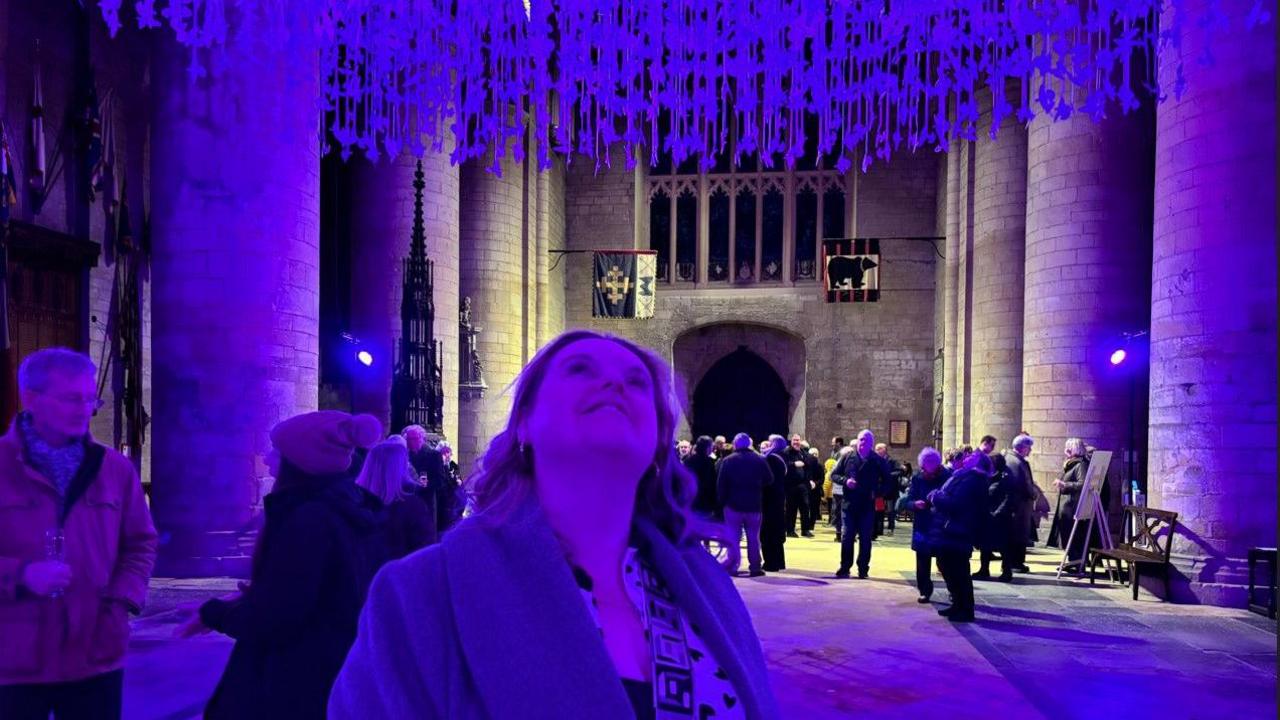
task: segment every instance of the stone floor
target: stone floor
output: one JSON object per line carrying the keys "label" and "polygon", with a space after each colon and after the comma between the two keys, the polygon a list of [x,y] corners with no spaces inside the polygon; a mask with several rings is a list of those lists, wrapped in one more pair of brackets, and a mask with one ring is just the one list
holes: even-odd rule
{"label": "stone floor", "polygon": [[[1244,611],[1165,604],[1145,593],[1134,603],[1127,588],[1053,579],[1057,557],[1048,551],[1033,551],[1029,561],[1034,573],[1016,577],[1014,584],[977,583],[978,622],[957,627],[914,601],[914,563],[905,529],[876,543],[869,580],[834,580],[839,551],[829,530],[819,529],[818,538],[787,541],[788,571],[737,583],[752,613],[770,664],[774,688],[787,718],[1092,718],[1110,714],[1165,718],[1276,718],[1277,624]],[[132,720],[197,718],[231,648],[226,638],[210,637],[181,641],[170,637],[184,604],[233,590],[232,580],[155,581],[149,608],[137,622],[126,679],[125,717]],[[935,600],[947,598],[939,580]]]}

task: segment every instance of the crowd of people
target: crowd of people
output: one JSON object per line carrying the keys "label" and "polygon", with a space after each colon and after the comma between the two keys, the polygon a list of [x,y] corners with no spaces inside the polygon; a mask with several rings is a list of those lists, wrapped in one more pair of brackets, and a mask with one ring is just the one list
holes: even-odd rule
{"label": "crowd of people", "polygon": [[237,642],[205,711],[205,718],[323,717],[333,683],[356,636],[357,622],[374,576],[383,565],[431,545],[460,518],[458,471],[447,444],[431,445],[424,427],[412,425],[384,440],[380,423],[370,415],[352,415],[338,411],[319,411],[292,417],[273,427],[267,463],[275,484],[265,499],[265,517],[247,582],[230,595],[205,601],[175,633],[181,638],[219,631]]}
{"label": "crowd of people", "polygon": [[[855,566],[858,578],[868,577],[874,541],[884,534],[893,535],[899,515],[912,522],[911,546],[917,557],[916,573],[920,604],[931,602],[933,592],[932,569],[935,563],[949,590],[953,604],[939,611],[956,623],[974,620],[973,580],[1012,581],[1014,573],[1027,573],[1026,550],[1038,542],[1038,526],[1051,513],[1046,495],[1034,479],[1029,458],[1035,440],[1025,432],[1015,437],[1007,450],[997,452],[997,437],[984,435],[976,449],[966,445],[945,452],[926,446],[917,458],[918,470],[891,457],[885,444],[876,442],[871,430],[862,430],[848,446],[840,436],[832,439],[830,456],[820,465],[818,450],[794,434],[789,441],[774,434],[756,448],[747,434],[739,433],[730,445],[723,436],[678,442],[676,451],[697,482],[696,510],[716,522],[723,522],[729,534],[724,565],[733,576],[741,573],[741,542],[745,534],[750,578],[785,569],[785,539],[797,537],[797,515],[801,537],[811,537],[824,507],[841,548],[836,578],[849,578]],[[1046,546],[1065,548],[1092,451],[1080,438],[1067,440],[1062,475],[1052,485],[1060,494]],[[1080,563],[1085,553],[1083,534],[1072,539],[1067,561]],[[979,555],[979,569],[970,573],[970,560],[976,549]],[[993,578],[990,567],[998,555],[1001,571]]]}
{"label": "crowd of people", "polygon": [[[953,600],[942,612],[957,623],[974,619],[974,579],[1013,580],[1049,507],[1031,469],[1032,437],[1021,433],[1002,454],[994,437],[945,453],[925,447],[914,471],[864,429],[849,443],[834,437],[826,459],[800,436],[771,435],[758,447],[747,434],[675,443],[677,410],[664,360],[625,339],[575,330],[545,346],[518,377],[510,418],[463,487],[451,450],[415,425],[387,438],[374,417],[322,410],[288,418],[271,429],[266,464],[273,479],[247,580],[233,593],[191,606],[178,637],[220,632],[236,642],[205,712],[206,718],[387,717],[524,716],[533,695],[543,716],[655,716],[659,709],[680,708],[718,717],[778,717],[758,638],[729,574],[739,574],[744,534],[750,576],[785,570],[788,538],[812,538],[825,509],[840,545],[836,578],[868,577],[876,537],[894,532],[900,511],[910,517],[920,603],[931,602],[935,563]],[[159,542],[137,474],[127,458],[93,440],[87,426],[98,403],[93,362],[83,354],[55,348],[30,355],[18,372],[23,409],[0,444],[0,717],[22,720],[120,717],[129,616],[141,610]],[[1075,437],[1067,442],[1050,544],[1068,545],[1068,525],[1084,491],[1091,448]],[[706,549],[718,543],[727,551],[721,563]],[[1085,550],[1077,539],[1067,553],[1077,559]],[[998,553],[1001,573],[993,579],[989,568]],[[969,573],[975,548],[981,565]]]}

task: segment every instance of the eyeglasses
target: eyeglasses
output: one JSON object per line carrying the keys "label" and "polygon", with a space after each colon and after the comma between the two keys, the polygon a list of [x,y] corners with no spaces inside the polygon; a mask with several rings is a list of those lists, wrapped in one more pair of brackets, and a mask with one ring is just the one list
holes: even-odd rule
{"label": "eyeglasses", "polygon": [[95,411],[102,408],[106,402],[96,397],[70,396],[51,396],[55,401],[61,404],[71,406],[78,406],[90,407]]}

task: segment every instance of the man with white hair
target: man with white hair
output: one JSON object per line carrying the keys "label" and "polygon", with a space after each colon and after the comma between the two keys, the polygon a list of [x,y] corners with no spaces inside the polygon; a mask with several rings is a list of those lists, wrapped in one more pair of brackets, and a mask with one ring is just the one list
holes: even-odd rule
{"label": "man with white hair", "polygon": [[1029,458],[1034,444],[1034,439],[1026,433],[1021,433],[1014,438],[1011,448],[1003,453],[1006,462],[1010,491],[1009,503],[1013,503],[1012,524],[1012,534],[1026,540],[1021,544],[1014,542],[1005,552],[1012,556],[1004,560],[1009,568],[1024,573],[1030,571],[1025,562],[1026,545],[1031,542],[1035,521],[1034,517],[1035,503],[1039,490],[1035,483]]}
{"label": "man with white hair", "polygon": [[842,536],[840,566],[836,573],[836,578],[848,578],[853,561],[853,544],[856,536],[858,544],[857,566],[859,578],[866,578],[869,573],[875,518],[875,496],[878,491],[891,477],[887,463],[874,452],[875,440],[874,435],[868,428],[858,432],[853,451],[841,459],[832,473],[833,483],[840,482],[844,484],[843,531]]}
{"label": "man with white hair", "polygon": [[24,360],[17,375],[22,409],[0,442],[0,570],[0,718],[120,718],[130,612],[137,615],[144,602],[156,552],[157,537],[134,465],[122,455],[92,440],[88,424],[101,403],[97,396],[95,365],[88,356],[68,349],[54,348],[37,351]]}
{"label": "man with white hair", "polygon": [[726,569],[735,576],[740,570],[740,546],[742,534],[746,533],[750,577],[763,576],[761,545],[762,502],[764,489],[773,482],[773,475],[765,460],[753,451],[751,438],[745,433],[738,433],[734,439],[734,452],[719,463],[716,482],[718,499],[724,510],[724,518],[729,532],[730,542],[727,549]]}

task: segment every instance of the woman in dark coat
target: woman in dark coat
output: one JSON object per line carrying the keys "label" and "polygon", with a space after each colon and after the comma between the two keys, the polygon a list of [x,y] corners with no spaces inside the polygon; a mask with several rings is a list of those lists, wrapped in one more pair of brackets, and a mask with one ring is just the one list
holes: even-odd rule
{"label": "woman in dark coat", "polygon": [[918,602],[923,604],[930,601],[933,590],[931,571],[933,556],[928,540],[933,518],[933,514],[926,498],[932,492],[941,488],[951,476],[951,471],[942,465],[942,455],[933,447],[925,447],[917,458],[921,469],[911,478],[908,493],[908,506],[913,512],[912,538],[911,546],[916,555],[916,576],[919,593]]}
{"label": "woman in dark coat", "polygon": [[766,442],[765,458],[774,477],[774,481],[766,486],[763,491],[761,538],[761,547],[763,558],[763,569],[770,572],[785,570],[786,512],[786,476],[788,468],[781,454],[788,446],[786,438],[773,434]]}
{"label": "woman in dark coat", "polygon": [[1021,507],[1022,482],[1007,471],[1007,461],[1002,454],[989,455],[992,461],[993,472],[988,492],[987,513],[979,530],[980,568],[972,577],[976,580],[986,580],[991,578],[989,567],[996,553],[1000,553],[1002,570],[998,580],[1002,582],[1011,582],[1014,566],[1021,562],[1017,548],[1026,546],[1025,523],[1018,518]]}
{"label": "woman in dark coat", "polygon": [[976,542],[978,529],[985,513],[992,466],[991,458],[982,453],[975,453],[966,460],[962,470],[956,473],[939,489],[928,494],[926,502],[933,511],[930,527],[928,545],[935,556],[952,599],[951,606],[938,612],[954,622],[970,622],[974,620],[975,603],[972,579],[969,572],[969,560]]}
{"label": "woman in dark coat", "polygon": [[[1066,441],[1064,451],[1065,459],[1061,478],[1053,483],[1059,494],[1058,507],[1051,526],[1048,544],[1053,547],[1065,548],[1071,536],[1075,516],[1084,491],[1090,460],[1087,446],[1081,438],[1071,438]],[[1080,561],[1084,550],[1084,532],[1080,531],[1074,540],[1068,556],[1068,562]],[[1094,540],[1098,540],[1096,531],[1089,534]],[[1104,481],[1102,497],[1106,498],[1106,485]]]}
{"label": "woman in dark coat", "polygon": [[683,458],[682,462],[696,480],[696,492],[692,509],[708,518],[720,519],[722,514],[717,495],[717,475],[716,460],[711,456],[713,440],[708,436],[703,435],[697,438],[693,450]]}
{"label": "woman in dark coat", "polygon": [[437,538],[436,519],[431,507],[414,492],[417,486],[406,445],[388,439],[371,448],[361,473],[356,479],[356,485],[375,497],[386,510],[387,519],[385,529],[390,559],[398,559],[435,542]]}
{"label": "woman in dark coat", "polygon": [[267,465],[276,479],[273,490],[265,499],[265,521],[254,556],[250,583],[237,595],[208,601],[200,607],[198,616],[179,628],[179,637],[218,631],[237,640],[230,659],[206,709],[204,717],[234,719],[323,718],[330,689],[356,636],[357,623],[372,577],[388,556],[381,528],[385,518],[378,500],[356,486],[347,472],[354,448],[371,446],[382,432],[375,418],[323,411],[293,417],[273,427]]}

